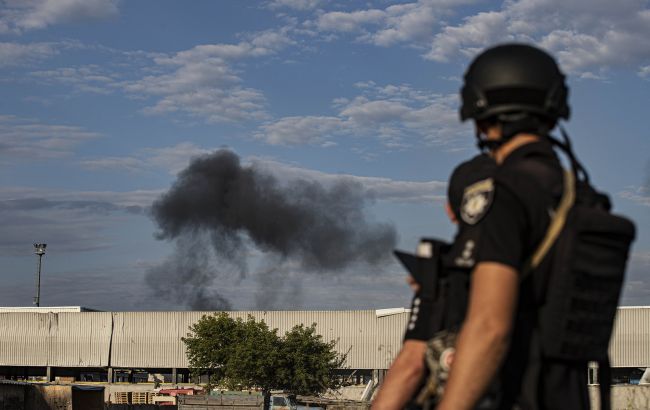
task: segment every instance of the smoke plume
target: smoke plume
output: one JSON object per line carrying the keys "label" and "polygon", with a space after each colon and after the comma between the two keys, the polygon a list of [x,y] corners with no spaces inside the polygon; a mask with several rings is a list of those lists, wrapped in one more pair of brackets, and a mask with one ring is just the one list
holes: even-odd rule
{"label": "smoke plume", "polygon": [[[248,271],[247,263],[249,255],[260,252],[274,264],[268,271],[268,279],[278,283],[282,266],[291,266],[310,273],[338,272],[359,263],[378,264],[387,261],[396,240],[395,229],[389,225],[370,222],[364,211],[369,199],[360,184],[345,180],[324,186],[315,181],[297,180],[280,183],[274,176],[253,166],[243,166],[236,154],[228,150],[220,150],[211,154],[196,158],[185,170],[181,171],[172,187],[153,204],[152,215],[159,228],[157,238],[176,241],[176,252],[165,264],[150,270],[147,276],[149,283],[158,283],[155,278],[163,277],[178,289],[176,297],[195,309],[214,309],[213,299],[221,306],[228,300],[215,294],[205,294],[217,277],[234,280]],[[265,301],[260,308],[268,308],[272,301]]]}

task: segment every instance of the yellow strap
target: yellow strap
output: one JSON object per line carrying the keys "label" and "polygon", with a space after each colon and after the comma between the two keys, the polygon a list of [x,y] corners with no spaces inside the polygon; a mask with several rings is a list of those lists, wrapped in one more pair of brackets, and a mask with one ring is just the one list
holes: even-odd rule
{"label": "yellow strap", "polygon": [[564,184],[563,195],[550,223],[545,236],[532,256],[526,270],[526,273],[538,267],[541,262],[548,252],[558,237],[565,224],[568,213],[575,201],[575,178],[572,171],[564,170]]}

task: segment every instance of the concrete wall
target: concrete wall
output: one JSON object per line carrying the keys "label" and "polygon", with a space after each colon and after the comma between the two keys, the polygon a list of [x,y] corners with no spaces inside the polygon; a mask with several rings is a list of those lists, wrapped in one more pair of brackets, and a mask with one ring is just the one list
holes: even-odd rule
{"label": "concrete wall", "polygon": [[[611,406],[612,410],[645,410],[650,409],[650,385],[617,385],[612,386],[611,395]],[[592,410],[600,410],[599,390],[599,386],[589,386],[590,398],[592,402]]]}

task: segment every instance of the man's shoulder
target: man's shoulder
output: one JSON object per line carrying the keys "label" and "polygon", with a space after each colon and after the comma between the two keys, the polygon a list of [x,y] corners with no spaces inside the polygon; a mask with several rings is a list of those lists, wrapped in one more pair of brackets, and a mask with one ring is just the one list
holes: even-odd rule
{"label": "man's shoulder", "polygon": [[519,155],[510,160],[506,160],[498,169],[494,175],[496,189],[506,189],[511,192],[524,204],[534,204],[540,201],[544,202],[548,200],[555,201],[562,193],[563,169],[559,161],[550,148],[538,147],[530,147],[526,155]]}

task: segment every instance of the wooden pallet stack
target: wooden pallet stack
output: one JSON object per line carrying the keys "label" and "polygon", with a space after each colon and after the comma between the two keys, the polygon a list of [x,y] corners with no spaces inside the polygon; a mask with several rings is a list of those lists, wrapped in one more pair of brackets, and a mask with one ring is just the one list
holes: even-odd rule
{"label": "wooden pallet stack", "polygon": [[160,393],[154,392],[148,392],[147,395],[147,404],[156,404],[154,398],[155,397],[160,396]]}
{"label": "wooden pallet stack", "polygon": [[130,404],[129,396],[129,392],[114,392],[113,403],[118,404]]}
{"label": "wooden pallet stack", "polygon": [[131,395],[131,404],[150,404],[148,396],[150,394],[147,392],[132,392]]}

